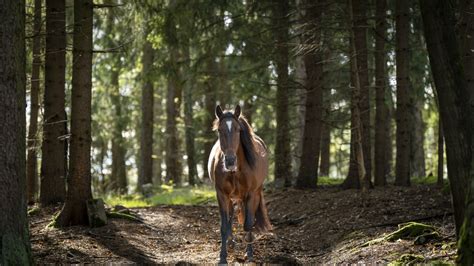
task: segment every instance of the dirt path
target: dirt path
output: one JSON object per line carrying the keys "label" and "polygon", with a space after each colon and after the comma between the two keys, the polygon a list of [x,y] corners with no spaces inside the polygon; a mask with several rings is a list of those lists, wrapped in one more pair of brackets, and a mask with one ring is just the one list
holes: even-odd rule
{"label": "dirt path", "polygon": [[[255,262],[281,263],[290,264],[294,263],[387,262],[396,259],[403,253],[421,254],[427,260],[438,259],[452,261],[454,253],[454,232],[449,197],[433,186],[417,186],[406,189],[391,187],[385,190],[374,189],[370,194],[370,204],[367,208],[360,205],[358,192],[353,190],[342,191],[336,188],[324,188],[313,191],[290,190],[274,192],[267,192],[267,202],[274,229],[272,234],[263,235],[256,241],[255,254]],[[104,262],[151,264],[174,263],[217,263],[219,248],[219,219],[217,206],[157,206],[157,207],[134,209],[145,222],[141,223],[119,219],[110,219],[108,225],[100,228],[75,227],[64,229],[46,228],[54,209],[44,210],[31,217],[31,238],[35,261],[39,263],[106,263]],[[397,224],[412,220],[420,220],[438,227],[443,239],[437,242],[423,245],[414,245],[410,240],[403,240],[391,243],[386,242],[362,248],[361,244],[395,229]],[[229,253],[228,262],[244,262],[244,246],[238,238],[237,245]],[[240,227],[235,235],[243,236]]]}

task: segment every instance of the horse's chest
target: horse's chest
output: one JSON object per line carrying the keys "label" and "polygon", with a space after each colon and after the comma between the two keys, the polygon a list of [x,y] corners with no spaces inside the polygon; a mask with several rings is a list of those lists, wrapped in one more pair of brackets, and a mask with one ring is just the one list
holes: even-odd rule
{"label": "horse's chest", "polygon": [[229,196],[232,200],[239,200],[243,199],[245,191],[247,191],[246,184],[244,178],[240,175],[238,174],[228,175],[228,182],[230,183],[230,187]]}

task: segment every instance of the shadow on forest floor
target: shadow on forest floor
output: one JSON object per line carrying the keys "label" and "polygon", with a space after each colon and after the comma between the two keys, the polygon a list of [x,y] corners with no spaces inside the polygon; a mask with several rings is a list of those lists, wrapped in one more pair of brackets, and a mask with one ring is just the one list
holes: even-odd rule
{"label": "shadow on forest floor", "polygon": [[[421,255],[421,263],[436,260],[452,261],[455,252],[454,239],[454,229],[451,212],[450,197],[434,186],[428,185],[416,185],[410,188],[389,187],[370,191],[368,206],[361,206],[359,192],[355,190],[341,190],[335,187],[328,187],[315,190],[299,190],[291,189],[265,192],[270,216],[275,230],[270,234],[260,235],[255,243],[255,261],[259,262],[293,264],[320,263],[386,263],[397,259],[403,254]],[[162,205],[160,206],[133,209],[145,222],[141,223],[119,219],[111,219],[108,225],[100,228],[74,227],[63,229],[45,228],[54,210],[44,209],[30,218],[33,252],[38,263],[103,263],[107,262],[148,264],[165,263],[188,265],[192,263],[217,263],[219,248],[219,217],[217,207],[205,205],[201,206]],[[383,242],[362,247],[364,243],[396,229],[398,224],[414,220],[437,226],[443,240],[415,246],[412,241],[404,240],[393,242]],[[244,262],[244,245],[241,239],[243,233],[240,225],[236,231],[237,243],[229,252],[228,262]]]}

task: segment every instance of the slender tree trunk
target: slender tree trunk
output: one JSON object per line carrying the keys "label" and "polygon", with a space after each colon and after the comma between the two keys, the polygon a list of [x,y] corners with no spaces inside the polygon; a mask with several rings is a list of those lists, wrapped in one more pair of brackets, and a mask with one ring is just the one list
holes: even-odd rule
{"label": "slender tree trunk", "polygon": [[[467,190],[471,185],[469,180],[474,180],[473,144],[474,112],[472,102],[474,98],[473,91],[469,90],[463,70],[459,51],[454,29],[454,15],[448,1],[436,0],[420,0],[421,12],[423,18],[425,37],[429,54],[431,68],[438,96],[439,108],[446,145],[448,176],[451,189],[457,235],[462,238],[463,234],[459,232],[465,216],[465,210],[471,210],[466,215],[466,228],[471,232],[473,209],[471,197],[466,201]],[[474,262],[470,261],[461,261],[461,265],[468,265]],[[472,237],[472,235],[465,234],[466,237]],[[466,209],[465,203],[469,203]]]}
{"label": "slender tree trunk", "polygon": [[[322,88],[323,69],[322,54],[322,49],[316,50],[304,55],[304,62],[306,70],[306,83],[305,85],[307,92],[305,108],[305,122],[303,138],[303,147],[300,167],[296,185],[301,188],[315,188],[317,184],[319,155],[321,140],[322,110],[323,97]],[[321,22],[322,10],[320,5],[322,1],[317,1],[317,3],[311,3],[306,12],[306,22],[308,26],[308,32],[313,32],[314,35],[309,36],[305,36],[305,43],[309,45],[312,44],[320,45],[321,41]]]}
{"label": "slender tree trunk", "polygon": [[388,125],[390,122],[389,111],[386,98],[387,92],[387,86],[386,82],[387,78],[386,63],[386,56],[385,41],[387,34],[387,23],[386,18],[387,0],[376,1],[376,9],[375,58],[376,97],[375,140],[375,149],[374,153],[375,160],[374,185],[379,186],[385,186],[388,173],[389,170],[386,162],[388,159],[386,150],[392,148],[391,143],[388,143],[389,139],[389,129]]}
{"label": "slender tree trunk", "polygon": [[361,130],[362,134],[362,144],[364,156],[364,164],[368,182],[371,183],[372,171],[372,149],[370,131],[371,133],[370,104],[370,95],[369,86],[368,65],[367,38],[367,27],[368,29],[366,11],[369,9],[367,0],[354,0],[352,3],[354,44],[355,45],[357,68],[357,73],[360,85],[360,114],[362,126]]}
{"label": "slender tree trunk", "polygon": [[177,87],[179,86],[175,79],[177,77],[171,77],[172,80],[168,80],[167,102],[166,105],[167,120],[166,133],[167,140],[166,147],[166,180],[172,180],[175,185],[180,186],[182,185],[181,171],[181,167],[179,155],[178,132],[177,130],[176,119],[179,113],[178,108],[179,89]]}
{"label": "slender tree trunk", "polygon": [[41,51],[41,21],[42,5],[41,0],[35,0],[34,7],[34,22],[33,53],[33,58],[31,78],[30,105],[30,119],[28,133],[28,141],[27,170],[26,168],[27,176],[27,200],[29,204],[34,203],[38,187],[37,152],[39,141],[37,140],[39,103],[40,81]]}
{"label": "slender tree trunk", "polygon": [[45,73],[44,111],[43,138],[41,168],[40,199],[42,206],[64,201],[66,194],[65,184],[67,172],[67,148],[66,135],[67,124],[65,108],[65,52],[66,46],[65,23],[65,0],[46,0],[46,40]]}
{"label": "slender tree trunk", "polygon": [[[331,133],[331,129],[330,125],[326,122],[322,123],[321,136],[320,158],[319,172],[319,176],[329,176],[330,164],[330,153]],[[326,112],[325,121],[329,118],[329,116],[328,112]]]}
{"label": "slender tree trunk", "polygon": [[26,198],[25,143],[26,134],[25,129],[26,122],[25,117],[25,78],[25,68],[26,62],[25,53],[25,1],[11,0],[0,0],[0,16],[5,23],[0,24],[1,37],[0,42],[0,122],[0,175],[0,224],[0,265],[27,265],[32,264],[28,227]]}
{"label": "slender tree trunk", "polygon": [[[416,177],[426,177],[425,169],[425,165],[424,140],[425,126],[422,115],[422,110],[425,102],[423,98],[420,99],[420,95],[413,95],[414,104],[412,109],[410,113],[411,115],[410,119],[412,122],[412,126],[413,130],[410,131],[410,175]],[[424,90],[424,87],[416,88],[417,89]]]}
{"label": "slender tree trunk", "polygon": [[74,0],[74,24],[73,47],[73,67],[71,109],[71,149],[70,176],[68,179],[68,189],[66,202],[57,219],[57,226],[88,225],[88,218],[86,204],[87,200],[92,199],[91,186],[91,102],[92,76],[92,46],[93,6],[92,0]]}
{"label": "slender tree trunk", "polygon": [[[127,186],[126,157],[126,151],[124,145],[125,140],[123,136],[124,126],[122,107],[119,80],[119,66],[116,66],[111,73],[111,80],[110,85],[112,90],[111,93],[111,100],[115,112],[115,116],[113,128],[112,149],[112,161],[111,186],[112,190],[121,194],[127,193]],[[119,61],[118,57],[116,61]]]}
{"label": "slender tree trunk", "polygon": [[290,95],[289,88],[288,65],[289,47],[288,49],[289,35],[288,30],[289,20],[288,16],[289,6],[288,0],[273,2],[274,7],[273,22],[275,30],[276,49],[275,54],[275,61],[277,78],[276,113],[276,131],[275,160],[275,186],[291,186],[291,176],[290,143],[290,130],[289,107],[289,99]]}
{"label": "slender tree trunk", "polygon": [[[120,90],[120,86],[119,79],[122,66],[120,54],[111,53],[110,56],[111,61],[113,65],[110,72],[110,82],[109,89],[110,97],[114,113],[114,116],[112,130],[112,168],[110,182],[110,189],[115,192],[121,194],[127,193],[128,189],[126,161],[126,157],[125,140],[123,136],[123,133],[126,127],[124,119],[122,96]],[[105,34],[106,32],[107,40],[106,45],[109,47],[116,47],[117,45],[114,41],[114,36],[113,31],[115,23],[115,16],[114,8],[109,8],[107,16]]]}
{"label": "slender tree trunk", "polygon": [[412,106],[410,95],[409,60],[409,32],[410,28],[409,21],[409,0],[397,0],[396,5],[395,17],[396,19],[396,61],[397,91],[397,101],[396,120],[397,124],[396,135],[397,142],[396,155],[396,174],[395,185],[404,186],[410,186],[410,147],[411,143],[410,138],[410,131],[413,127],[410,117],[410,113]]}
{"label": "slender tree trunk", "polygon": [[361,62],[358,58],[362,51],[358,49],[366,50],[366,44],[364,39],[365,45],[357,45],[358,39],[356,38],[361,38],[357,34],[361,25],[357,18],[365,17],[365,13],[362,17],[361,7],[359,4],[358,0],[355,1],[349,0],[349,6],[351,11],[350,16],[352,25],[351,40],[351,49],[356,57],[351,61],[351,68],[355,71],[351,96],[351,100],[353,116],[353,127],[355,132],[354,137],[354,149],[353,151],[355,160],[357,167],[358,178],[359,184],[362,190],[362,201],[365,206],[365,196],[371,184],[370,177],[366,168],[366,155],[364,147],[364,130],[369,130],[369,128],[365,128],[363,124],[362,112],[363,108],[367,107],[366,99],[363,98],[363,94],[362,80],[366,77],[364,71],[362,71],[364,63],[366,67],[367,61],[365,56],[365,62],[362,60],[362,66],[359,66],[359,62]]}
{"label": "slender tree trunk", "polygon": [[[358,163],[356,155],[357,135],[357,128],[356,126],[358,123],[355,116],[356,112],[355,110],[357,102],[355,100],[353,92],[351,95],[351,126],[350,133],[351,131],[350,144],[349,167],[348,174],[343,183],[342,184],[343,189],[360,188],[359,176],[358,169]],[[355,67],[356,64],[354,63],[355,59],[354,45],[352,44],[353,40],[351,36],[350,41],[350,51],[349,55],[350,61],[350,83],[352,87],[356,86],[357,77],[357,73]]]}
{"label": "slender tree trunk", "polygon": [[204,173],[203,180],[208,178],[209,174],[207,168],[209,156],[216,139],[216,134],[212,130],[212,125],[215,118],[214,112],[215,113],[217,88],[216,85],[215,78],[211,73],[215,73],[217,66],[213,54],[209,51],[208,55],[208,59],[206,65],[207,70],[206,71],[209,78],[204,84],[205,93],[204,104],[205,111],[204,126],[204,146],[203,163],[203,167]]}
{"label": "slender tree trunk", "polygon": [[442,126],[441,118],[440,117],[438,124],[438,155],[437,176],[437,183],[439,187],[443,186],[444,170],[444,136]]}
{"label": "slender tree trunk", "polygon": [[158,97],[157,93],[158,94],[164,94],[163,92],[164,88],[160,87],[155,88],[157,91],[154,96],[154,115],[156,120],[158,120],[154,122],[154,136],[153,149],[154,153],[153,158],[154,162],[153,163],[153,184],[156,186],[160,186],[163,180],[162,177],[162,163],[164,158],[163,153],[165,149],[164,140],[162,132],[162,127],[165,123],[163,116],[163,105],[162,103],[163,97]]}
{"label": "slender tree trunk", "polygon": [[154,58],[154,51],[150,42],[146,40],[148,33],[148,29],[144,34],[145,42],[143,48],[142,63],[143,67],[142,78],[143,85],[142,89],[141,114],[142,121],[141,122],[141,135],[140,142],[141,150],[140,161],[141,159],[140,168],[140,173],[137,184],[137,188],[140,192],[144,184],[153,183],[152,176],[153,178],[153,160],[152,156],[153,152],[153,129],[154,117],[153,113],[154,97],[153,99],[154,91],[152,77],[152,70]]}
{"label": "slender tree trunk", "polygon": [[195,129],[193,121],[194,121],[193,116],[193,93],[195,81],[196,81],[192,72],[189,51],[189,45],[183,45],[184,53],[184,59],[186,63],[186,67],[185,74],[187,77],[184,86],[184,117],[185,127],[186,149],[187,158],[188,174],[188,179],[189,185],[193,186],[198,183],[197,167],[195,153]]}
{"label": "slender tree trunk", "polygon": [[[303,146],[303,142],[305,122],[306,89],[305,87],[306,75],[306,71],[303,56],[305,48],[307,49],[303,35],[305,31],[305,13],[307,8],[305,0],[296,0],[296,5],[295,20],[299,22],[293,26],[295,33],[300,38],[297,38],[298,48],[301,52],[295,55],[295,64],[294,81],[296,84],[297,104],[296,109],[298,126],[296,126],[297,132],[295,135],[298,136],[296,146],[295,144],[294,169],[295,171],[299,171],[301,165],[301,161]],[[297,177],[298,172],[293,174]]]}

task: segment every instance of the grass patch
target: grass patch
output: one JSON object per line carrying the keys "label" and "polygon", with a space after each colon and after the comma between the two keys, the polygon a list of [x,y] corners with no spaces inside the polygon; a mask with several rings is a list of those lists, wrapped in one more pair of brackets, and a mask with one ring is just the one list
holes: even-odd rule
{"label": "grass patch", "polygon": [[331,178],[327,176],[321,176],[319,177],[318,178],[318,185],[341,185],[344,180],[345,179],[337,178]]}
{"label": "grass patch", "polygon": [[[438,177],[430,175],[432,176],[420,177],[413,177],[411,178],[411,182],[415,184],[436,184],[437,182],[437,178]],[[445,182],[447,181],[445,180],[444,180]]]}
{"label": "grass patch", "polygon": [[151,197],[146,198],[139,194],[134,194],[121,196],[117,195],[110,195],[105,198],[105,202],[110,206],[121,205],[128,208],[139,207],[146,207],[164,204],[169,205],[196,205],[216,202],[215,189],[209,186],[176,188],[169,185],[163,185],[158,188],[155,188]]}

